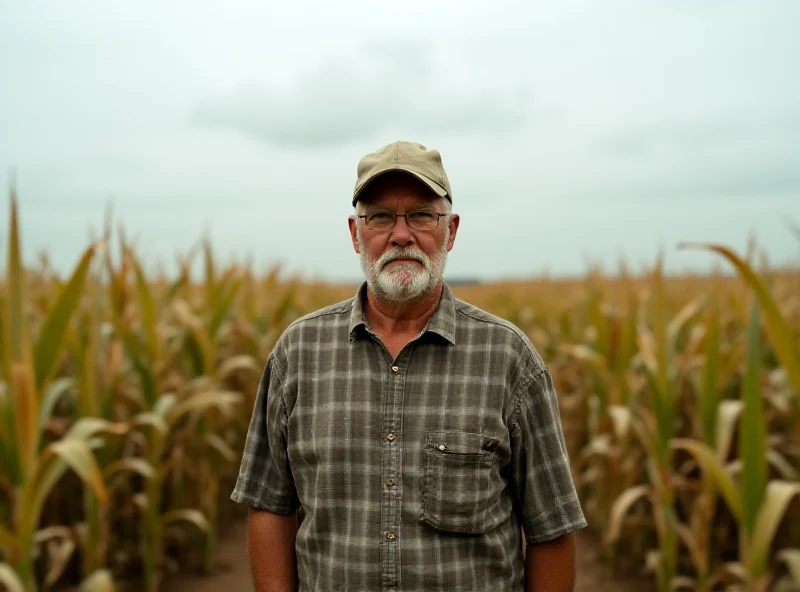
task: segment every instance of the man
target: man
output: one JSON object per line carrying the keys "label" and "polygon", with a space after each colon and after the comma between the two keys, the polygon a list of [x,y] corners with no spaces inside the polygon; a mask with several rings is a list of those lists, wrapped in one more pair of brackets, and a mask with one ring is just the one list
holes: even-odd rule
{"label": "man", "polygon": [[[442,278],[447,254],[453,247],[460,219],[451,212],[452,192],[438,152],[414,143],[395,142],[361,159],[352,203],[357,212],[348,221],[354,250],[359,254],[365,280],[354,297],[299,318],[285,330],[269,356],[262,375],[233,500],[249,506],[248,549],[257,592],[466,591],[572,591],[575,552],[571,533],[586,525],[570,473],[554,387],[545,364],[525,335],[514,325],[455,298]],[[528,545],[523,555],[521,529]]]}

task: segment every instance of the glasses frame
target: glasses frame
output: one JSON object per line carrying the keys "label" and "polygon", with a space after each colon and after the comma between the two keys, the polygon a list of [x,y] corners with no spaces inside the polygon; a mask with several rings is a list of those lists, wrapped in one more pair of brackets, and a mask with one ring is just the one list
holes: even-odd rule
{"label": "glasses frame", "polygon": [[[355,216],[358,218],[363,218],[365,226],[368,230],[375,230],[368,227],[367,224],[366,218],[373,214],[379,213],[392,215],[393,219],[391,225],[386,227],[383,231],[392,229],[396,225],[398,216],[406,218],[406,224],[413,230],[425,232],[432,232],[438,229],[440,223],[440,219],[449,215],[448,213],[442,213],[431,210],[420,210],[403,214],[399,214],[386,210],[379,210],[368,214]],[[433,228],[427,229],[419,229],[409,224],[408,217],[410,215],[416,214],[422,212],[428,212],[436,215],[436,224]]]}

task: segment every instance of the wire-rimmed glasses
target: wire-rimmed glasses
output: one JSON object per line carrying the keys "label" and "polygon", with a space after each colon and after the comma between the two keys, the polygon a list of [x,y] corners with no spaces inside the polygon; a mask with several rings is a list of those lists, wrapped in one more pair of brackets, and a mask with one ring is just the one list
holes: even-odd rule
{"label": "wire-rimmed glasses", "polygon": [[363,218],[367,229],[380,231],[387,230],[393,227],[398,217],[405,217],[407,223],[410,228],[423,231],[432,231],[437,229],[439,224],[439,219],[448,215],[445,213],[441,213],[431,210],[420,210],[403,214],[397,214],[393,212],[385,210],[381,210],[362,215],[356,217]]}

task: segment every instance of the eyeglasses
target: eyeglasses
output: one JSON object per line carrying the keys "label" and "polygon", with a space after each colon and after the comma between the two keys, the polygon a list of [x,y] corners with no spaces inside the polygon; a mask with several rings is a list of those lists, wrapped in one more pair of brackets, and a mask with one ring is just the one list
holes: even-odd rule
{"label": "eyeglasses", "polygon": [[387,230],[393,227],[398,217],[405,217],[407,225],[411,228],[417,230],[429,231],[436,230],[439,224],[439,219],[448,214],[436,212],[431,210],[421,210],[403,214],[399,214],[389,211],[378,211],[363,215],[356,216],[359,218],[364,218],[366,228],[372,230]]}

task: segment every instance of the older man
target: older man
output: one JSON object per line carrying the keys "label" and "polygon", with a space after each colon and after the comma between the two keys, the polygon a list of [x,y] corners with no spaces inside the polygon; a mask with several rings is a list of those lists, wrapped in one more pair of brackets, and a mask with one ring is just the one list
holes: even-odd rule
{"label": "older man", "polygon": [[[489,591],[572,591],[575,553],[571,532],[586,526],[570,473],[555,391],[547,366],[525,335],[514,325],[454,297],[442,277],[447,255],[454,245],[460,218],[451,212],[452,192],[438,152],[410,142],[395,142],[361,159],[352,203],[357,209],[347,222],[366,279],[353,297],[305,316],[288,326],[269,356],[262,375],[233,500],[249,506],[248,548],[255,587],[258,592]],[[522,530],[528,547],[522,553]]]}

